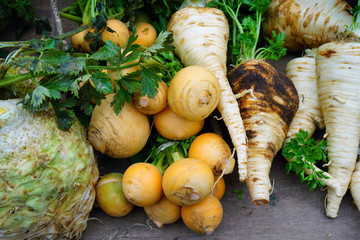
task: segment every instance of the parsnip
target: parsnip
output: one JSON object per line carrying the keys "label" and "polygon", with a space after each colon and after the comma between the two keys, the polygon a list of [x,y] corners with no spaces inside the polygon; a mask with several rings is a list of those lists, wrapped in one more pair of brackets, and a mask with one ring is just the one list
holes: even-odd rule
{"label": "parsnip", "polygon": [[237,102],[226,77],[227,70],[226,66],[227,46],[229,31],[228,21],[222,11],[216,8],[196,7],[186,7],[174,13],[168,25],[168,30],[173,32],[175,51],[185,66],[197,65],[205,67],[215,74],[219,82],[221,94],[219,103],[217,107],[229,132],[231,139],[237,153],[238,169],[240,181],[245,181],[247,174],[247,158],[246,151],[247,147],[245,131]]}
{"label": "parsnip", "polygon": [[350,13],[350,6],[346,1],[340,0],[273,0],[270,5],[262,25],[262,32],[266,37],[271,38],[272,36],[272,31],[281,32],[285,34],[285,46],[289,52],[301,51],[307,48],[313,48],[336,39],[337,35],[345,30],[346,26],[350,26],[352,21],[352,16]]}
{"label": "parsnip", "polygon": [[350,192],[353,198],[354,202],[360,212],[360,193],[359,195],[360,189],[360,157],[358,156],[354,171],[351,178],[350,188]]}
{"label": "parsnip", "polygon": [[[324,124],[319,103],[316,76],[316,69],[315,58],[310,56],[306,56],[293,59],[288,62],[285,71],[285,75],[289,77],[293,82],[297,90],[299,97],[299,107],[291,124],[287,133],[284,143],[290,142],[290,139],[295,137],[295,134],[299,132],[300,129],[304,130],[308,132],[308,137],[311,137],[317,128],[324,129]],[[331,176],[326,172],[323,173],[330,178],[328,179],[317,179],[324,184],[337,190],[340,184]],[[312,169],[306,169],[305,172],[308,176],[312,174]],[[315,166],[315,171],[323,171]],[[286,160],[291,161],[291,158]]]}
{"label": "parsnip", "polygon": [[237,67],[230,71],[227,76],[234,92],[241,95],[238,100],[248,140],[248,147],[247,151],[248,159],[247,169],[248,171],[246,182],[253,202],[258,205],[267,204],[269,201],[269,196],[272,188],[269,176],[272,161],[276,154],[281,148],[290,124],[298,108],[299,100],[295,86],[289,78],[264,61],[252,59],[240,63]]}
{"label": "parsnip", "polygon": [[316,73],[318,81],[318,94],[327,134],[328,158],[330,162],[328,171],[340,184],[340,191],[338,197],[333,188],[328,188],[326,210],[326,215],[332,218],[337,217],[339,206],[343,197],[347,191],[353,171],[355,167],[359,143],[360,111],[360,103],[359,99],[360,91],[360,43],[356,42],[333,42],[322,45],[318,50],[316,56]]}

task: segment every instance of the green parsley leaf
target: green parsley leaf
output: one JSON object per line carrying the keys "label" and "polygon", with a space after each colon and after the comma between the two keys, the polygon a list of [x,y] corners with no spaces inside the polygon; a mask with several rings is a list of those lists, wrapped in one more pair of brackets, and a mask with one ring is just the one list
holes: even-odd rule
{"label": "green parsley leaf", "polygon": [[141,83],[140,94],[143,96],[147,95],[148,97],[153,98],[157,93],[157,89],[159,85],[158,82],[162,80],[161,79],[158,75],[151,71],[147,68],[145,66],[141,66],[142,74],[141,79]]}
{"label": "green parsley leaf", "polygon": [[[314,138],[308,138],[308,132],[301,129],[296,135],[296,137],[291,139],[290,141],[285,144],[282,154],[286,159],[290,159],[291,161],[287,163],[286,168],[287,175],[293,170],[302,182],[306,181],[311,190],[317,187],[323,186],[323,183],[317,179],[320,178],[328,179],[329,177],[325,175],[323,171],[315,171],[315,165],[321,162],[325,163],[327,162],[326,149],[326,140],[322,139],[318,144]],[[312,174],[307,177],[305,173],[305,169],[312,169]]]}

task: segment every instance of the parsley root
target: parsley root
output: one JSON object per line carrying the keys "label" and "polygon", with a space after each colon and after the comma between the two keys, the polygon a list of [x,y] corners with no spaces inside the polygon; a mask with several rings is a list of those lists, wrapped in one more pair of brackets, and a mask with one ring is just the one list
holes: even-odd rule
{"label": "parsley root", "polygon": [[295,114],[299,104],[297,92],[291,80],[283,74],[279,72],[269,64],[261,60],[248,60],[241,63],[235,68],[228,73],[228,78],[232,86],[234,92],[242,95],[238,100],[248,140],[248,146],[247,150],[248,160],[248,175],[246,181],[252,200],[255,204],[260,205],[268,203],[271,189],[269,174],[273,158],[282,146],[289,126]]}
{"label": "parsley root", "polygon": [[335,39],[340,32],[345,30],[346,26],[350,26],[352,21],[352,16],[350,13],[350,6],[346,1],[334,0],[273,0],[270,5],[264,19],[262,27],[262,31],[266,37],[271,37],[273,31],[285,33],[285,46],[289,52],[301,51],[307,48],[315,48],[320,46],[320,45]]}
{"label": "parsley root", "polygon": [[337,217],[339,207],[342,199],[347,191],[356,162],[360,136],[359,132],[360,126],[360,102],[358,97],[360,94],[360,81],[359,77],[360,73],[360,43],[356,42],[351,42],[338,41],[327,43],[319,47],[316,56],[316,71],[318,82],[318,92],[319,100],[324,119],[327,136],[326,138],[328,145],[327,149],[329,162],[328,171],[340,184],[340,194],[336,194],[335,189],[328,188],[326,211],[327,216],[333,218]]}
{"label": "parsley root", "polygon": [[[314,57],[306,56],[304,57],[299,57],[289,61],[286,67],[285,73],[293,82],[297,90],[299,97],[299,107],[292,122],[291,123],[284,142],[284,146],[301,130],[307,131],[307,138],[311,137],[317,128],[324,129],[324,124],[321,112],[320,105],[318,98],[318,93],[316,75],[316,66]],[[335,179],[326,172],[323,171],[315,165],[313,165],[309,168],[305,167],[304,171],[308,175],[315,175],[319,181],[326,185],[335,189],[338,189],[339,185]],[[317,175],[316,172],[321,172],[326,175],[326,178],[322,178]],[[286,160],[290,161],[293,159],[288,159]]]}
{"label": "parsley root", "polygon": [[174,13],[168,25],[168,31],[173,31],[175,51],[185,66],[189,66],[196,65],[205,67],[209,70],[217,77],[220,87],[220,100],[217,107],[227,128],[237,153],[237,157],[239,173],[239,180],[244,181],[247,175],[246,161],[247,163],[246,148],[246,137],[242,119],[241,119],[239,107],[226,77],[227,67],[226,69],[227,46],[229,30],[228,22],[225,16],[221,10],[215,8],[197,7],[186,7]]}

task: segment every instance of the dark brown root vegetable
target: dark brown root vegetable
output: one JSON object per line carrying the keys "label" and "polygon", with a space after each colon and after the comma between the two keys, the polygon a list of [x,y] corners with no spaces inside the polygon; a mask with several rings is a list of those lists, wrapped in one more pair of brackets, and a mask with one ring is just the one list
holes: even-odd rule
{"label": "dark brown root vegetable", "polygon": [[273,158],[281,148],[290,124],[298,108],[299,101],[297,92],[293,83],[288,77],[278,71],[268,63],[260,60],[249,60],[243,62],[228,73],[228,78],[233,90],[235,94],[242,94],[237,100],[241,110],[241,116],[243,120],[248,140],[248,162],[247,169],[248,173],[246,181],[252,200],[255,204],[260,205],[268,203],[271,189],[269,174]]}

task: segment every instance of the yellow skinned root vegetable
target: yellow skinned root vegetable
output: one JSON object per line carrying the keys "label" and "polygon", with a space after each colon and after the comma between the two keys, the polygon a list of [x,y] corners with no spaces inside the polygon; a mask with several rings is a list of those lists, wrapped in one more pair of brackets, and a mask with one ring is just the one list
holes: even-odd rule
{"label": "yellow skinned root vegetable", "polygon": [[253,202],[258,205],[267,204],[269,201],[269,196],[272,188],[269,176],[272,161],[276,154],[281,148],[289,126],[298,108],[299,101],[296,89],[294,85],[290,79],[266,62],[261,60],[247,60],[242,62],[235,68],[228,73],[228,78],[234,92],[239,94],[239,103],[242,117],[246,131],[248,140],[247,160],[248,174],[246,182]]}
{"label": "yellow skinned root vegetable", "polygon": [[318,82],[318,92],[319,100],[325,124],[328,156],[329,164],[328,169],[328,173],[336,179],[340,184],[340,195],[335,193],[335,189],[329,187],[326,199],[326,212],[327,216],[333,218],[337,217],[340,204],[343,197],[347,191],[355,166],[357,157],[360,135],[359,131],[360,127],[360,103],[359,99],[360,91],[360,43],[356,42],[344,42],[340,41],[325,44],[318,48],[316,56],[316,71]]}
{"label": "yellow skinned root vegetable", "polygon": [[[126,24],[121,21],[117,19],[110,19],[106,21],[106,29],[103,31],[102,36],[102,40],[105,42],[107,40],[111,41],[122,48],[124,48],[127,42],[130,35],[130,33]],[[114,32],[109,31],[107,28],[109,28]]]}
{"label": "yellow skinned root vegetable", "polygon": [[181,216],[183,221],[187,227],[194,231],[198,233],[207,235],[211,235],[214,231],[220,224],[222,220],[223,214],[223,208],[220,202],[217,198],[212,196],[208,196],[207,198],[198,203],[188,206],[183,206],[181,209]]}
{"label": "yellow skinned root vegetable", "polygon": [[169,224],[174,223],[180,219],[181,217],[181,206],[177,205],[169,200],[167,198],[164,194],[161,199],[156,203],[153,205],[144,207],[144,210],[147,215],[157,226],[157,227],[162,228],[164,224]]}
{"label": "yellow skinned root vegetable", "polygon": [[147,96],[141,96],[140,92],[135,93],[133,97],[135,107],[141,112],[148,115],[153,115],[158,113],[163,110],[166,106],[167,102],[167,96],[168,88],[165,82],[160,80],[159,84],[158,91],[155,97],[151,98]]}
{"label": "yellow skinned root vegetable", "polygon": [[168,103],[173,112],[178,115],[178,116],[189,120],[196,121],[202,120],[206,118],[214,111],[218,104],[220,99],[220,90],[219,83],[215,75],[206,68],[199,66],[189,66],[179,70],[170,83],[168,93]]}
{"label": "yellow skinned root vegetable", "polygon": [[337,34],[345,30],[346,26],[350,26],[352,22],[352,16],[350,13],[350,6],[346,1],[336,0],[328,0],[324,1],[320,0],[273,0],[271,3],[262,25],[262,31],[266,37],[271,38],[272,36],[272,31],[281,32],[285,33],[285,46],[289,52],[301,51],[310,48],[314,48],[337,38]]}
{"label": "yellow skinned root vegetable", "polygon": [[173,140],[184,140],[189,138],[199,133],[202,129],[204,125],[204,120],[197,121],[193,121],[178,117],[169,107],[165,107],[162,111],[154,115],[154,125],[157,130],[159,134],[168,139]]}
{"label": "yellow skinned root vegetable", "polygon": [[244,181],[247,176],[247,155],[246,151],[247,147],[245,131],[237,102],[226,77],[227,70],[226,65],[227,48],[229,29],[227,19],[221,10],[215,8],[197,7],[187,7],[176,12],[172,17],[168,25],[168,31],[173,31],[175,51],[185,66],[189,66],[196,65],[205,67],[215,75],[219,81],[220,91],[220,100],[217,107],[227,128],[236,151],[239,171],[239,177],[240,181]]}
{"label": "yellow skinned root vegetable", "polygon": [[212,190],[214,183],[214,177],[212,172],[208,165],[202,161],[196,159],[190,158],[185,158],[176,161],[169,166],[164,172],[162,185],[163,187],[164,193],[169,200],[176,204],[181,206],[190,205],[198,202],[209,196]]}
{"label": "yellow skinned root vegetable", "polygon": [[215,184],[214,188],[211,194],[219,200],[222,198],[225,192],[225,187],[226,187],[224,178],[221,176],[215,176]]}
{"label": "yellow skinned root vegetable", "polygon": [[122,181],[123,189],[126,199],[133,204],[137,206],[144,207],[152,205],[159,201],[163,194],[162,187],[162,176],[160,170],[152,164],[143,162],[139,162],[129,166],[124,173]]}
{"label": "yellow skinned root vegetable", "polygon": [[116,217],[122,217],[130,213],[134,209],[134,205],[129,202],[125,197],[122,187],[122,180],[123,174],[119,173],[110,173],[103,176],[98,182],[96,186],[96,202],[101,209],[106,213],[111,216]]}
{"label": "yellow skinned root vegetable", "polygon": [[235,164],[235,160],[232,156],[230,148],[223,138],[218,135],[214,133],[205,133],[197,136],[191,144],[189,150],[188,154],[190,158],[194,158],[203,161],[208,164],[214,175],[221,175],[224,171],[224,174],[228,174],[232,172]]}
{"label": "yellow skinned root vegetable", "polygon": [[[284,144],[290,141],[300,129],[304,130],[308,132],[308,137],[311,137],[317,128],[324,129],[324,124],[322,116],[318,97],[318,93],[316,75],[316,66],[314,57],[307,56],[296,58],[288,62],[286,68],[285,73],[293,82],[297,90],[299,97],[299,107],[292,122],[291,123],[285,139]],[[335,189],[339,189],[339,183],[331,176],[326,172],[323,173],[330,178],[328,179],[317,179],[326,185]],[[306,168],[305,172],[308,176],[312,174],[312,170]],[[322,171],[318,167],[314,166],[316,171]]]}
{"label": "yellow skinned root vegetable", "polygon": [[150,23],[146,22],[137,22],[135,23],[137,39],[135,40],[134,44],[137,44],[146,47],[150,47],[156,41],[157,37],[157,33],[155,28]]}
{"label": "yellow skinned root vegetable", "polygon": [[145,145],[150,134],[150,124],[147,115],[140,113],[132,104],[126,103],[118,115],[115,114],[111,104],[114,95],[113,93],[106,96],[102,103],[94,108],[91,119],[88,131],[88,138],[94,149],[112,158],[125,158],[133,156],[141,150]]}

